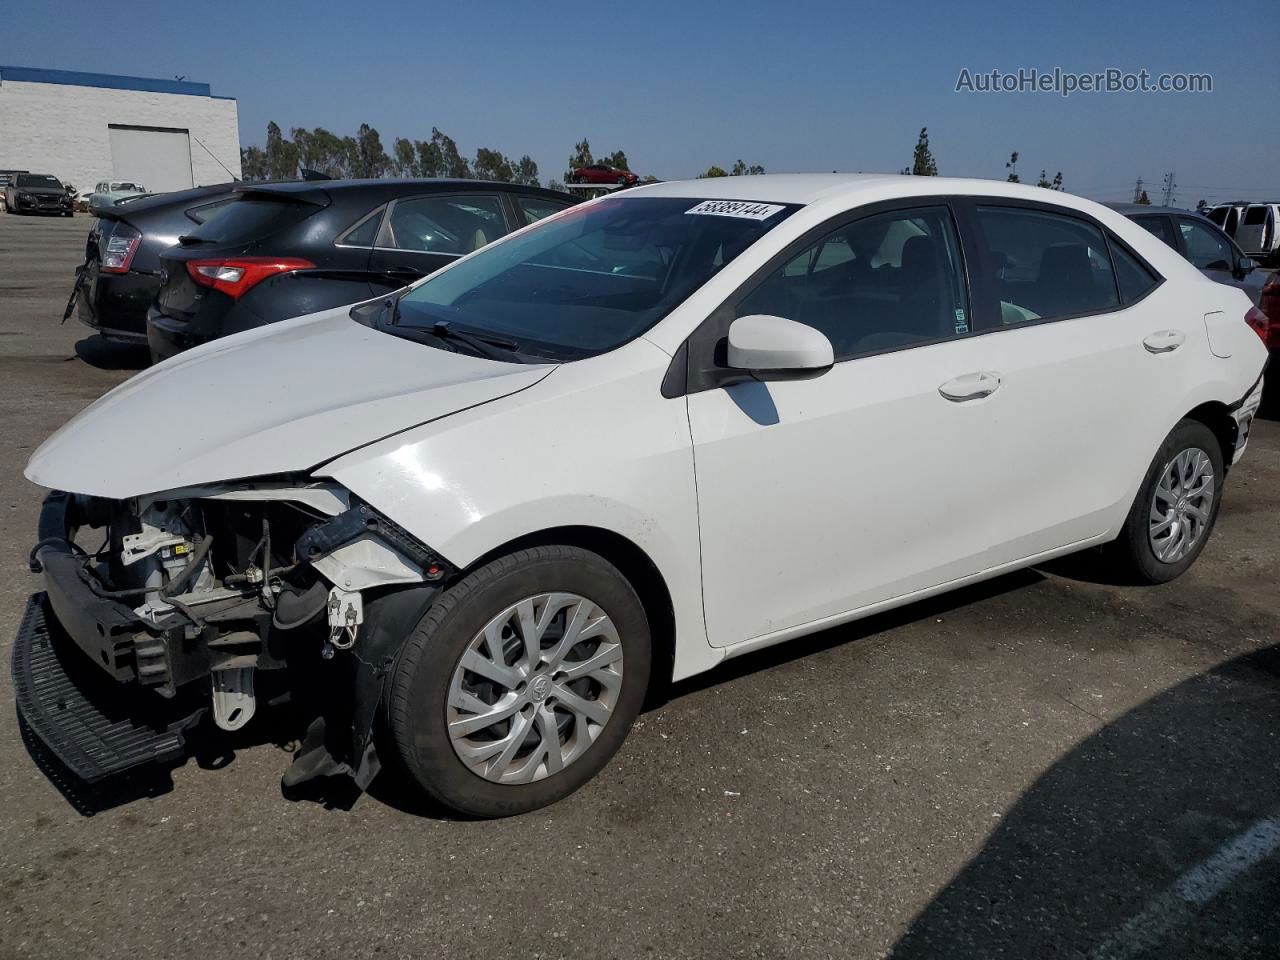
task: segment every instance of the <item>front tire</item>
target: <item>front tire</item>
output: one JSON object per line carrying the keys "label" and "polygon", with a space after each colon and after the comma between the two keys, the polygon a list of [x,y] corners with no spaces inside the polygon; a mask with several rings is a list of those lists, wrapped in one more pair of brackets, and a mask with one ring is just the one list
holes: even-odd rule
{"label": "front tire", "polygon": [[1111,558],[1119,573],[1130,581],[1149,584],[1165,583],[1181,575],[1194,563],[1207,542],[1217,518],[1223,490],[1224,468],[1223,454],[1218,439],[1208,427],[1198,421],[1182,420],[1176,425],[1156,453],[1128,515],[1120,536],[1110,546]]}
{"label": "front tire", "polygon": [[542,546],[516,552],[473,571],[439,597],[407,639],[394,667],[387,710],[390,732],[409,777],[437,802],[464,814],[481,817],[514,816],[567,797],[599,772],[619,748],[641,707],[648,683],[651,655],[650,633],[643,606],[633,588],[615,567],[599,555],[571,546]]}

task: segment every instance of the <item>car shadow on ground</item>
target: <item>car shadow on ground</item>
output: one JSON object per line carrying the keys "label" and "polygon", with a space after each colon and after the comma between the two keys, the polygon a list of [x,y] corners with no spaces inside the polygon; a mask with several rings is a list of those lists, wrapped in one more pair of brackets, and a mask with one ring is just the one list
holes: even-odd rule
{"label": "car shadow on ground", "polygon": [[980,851],[912,922],[889,956],[894,960],[946,957],[952,960],[1047,957],[1109,958],[1275,957],[1280,937],[1280,662],[1280,645],[1230,661],[1173,687],[1108,724],[1055,763],[1003,817]]}
{"label": "car shadow on ground", "polygon": [[78,341],[74,347],[76,355],[87,364],[99,369],[113,371],[135,371],[143,369],[150,365],[150,354],[146,345],[121,343],[107,340],[100,335],[94,334]]}

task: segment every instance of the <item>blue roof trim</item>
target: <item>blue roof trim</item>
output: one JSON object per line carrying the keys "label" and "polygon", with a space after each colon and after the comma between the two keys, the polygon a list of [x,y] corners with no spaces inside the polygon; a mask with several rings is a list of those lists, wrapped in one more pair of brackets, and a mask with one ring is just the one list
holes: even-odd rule
{"label": "blue roof trim", "polygon": [[104,74],[74,71],[0,65],[0,80],[57,84],[210,97],[210,84],[202,83]]}

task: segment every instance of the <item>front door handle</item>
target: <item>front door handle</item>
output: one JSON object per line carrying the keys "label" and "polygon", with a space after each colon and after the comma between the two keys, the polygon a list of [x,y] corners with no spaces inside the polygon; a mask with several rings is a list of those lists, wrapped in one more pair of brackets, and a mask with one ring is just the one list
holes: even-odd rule
{"label": "front door handle", "polygon": [[1143,340],[1143,345],[1146,350],[1154,354],[1167,353],[1175,350],[1185,342],[1186,336],[1182,331],[1171,329],[1165,329],[1148,334]]}
{"label": "front door handle", "polygon": [[1000,386],[1002,381],[999,374],[991,371],[980,371],[960,376],[946,382],[939,387],[939,393],[948,400],[959,402],[983,398],[992,395]]}

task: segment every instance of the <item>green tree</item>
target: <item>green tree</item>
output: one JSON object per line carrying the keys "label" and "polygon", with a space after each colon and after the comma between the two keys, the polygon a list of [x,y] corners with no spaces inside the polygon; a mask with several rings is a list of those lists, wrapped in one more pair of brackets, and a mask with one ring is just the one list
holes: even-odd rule
{"label": "green tree", "polygon": [[1057,171],[1051,185],[1051,189],[1058,191],[1064,191],[1064,181],[1062,171]]}
{"label": "green tree", "polygon": [[619,170],[630,171],[626,154],[623,150],[616,150],[611,154],[601,159],[601,161]]}
{"label": "green tree", "polygon": [[546,188],[554,191],[567,193],[568,191],[565,189],[564,184],[557,180],[553,179],[546,184]]}
{"label": "green tree", "polygon": [[391,163],[391,168],[395,175],[401,177],[417,177],[417,156],[414,142],[407,139],[398,137],[394,140]]}
{"label": "green tree", "polygon": [[265,151],[268,179],[291,179],[297,177],[298,155],[296,145],[285,139],[279,126],[273,121],[268,123]]}
{"label": "green tree", "polygon": [[514,182],[531,186],[539,186],[538,167],[536,163],[530,156],[526,154],[513,164],[514,174]]}
{"label": "green tree", "polygon": [[748,165],[740,159],[734,164],[729,174],[733,176],[754,175],[764,174],[765,170],[761,165]]}
{"label": "green tree", "polygon": [[431,144],[438,150],[441,166],[440,173],[435,175],[453,178],[468,178],[472,175],[468,161],[460,153],[454,140],[446,135],[437,128],[433,127]]}
{"label": "green tree", "polygon": [[510,182],[514,179],[514,171],[510,161],[500,151],[481,147],[477,149],[476,155],[472,165],[472,173],[477,179]]}
{"label": "green tree", "polygon": [[1036,186],[1047,189],[1051,187],[1051,183],[1047,178],[1046,172],[1043,168]]}
{"label": "green tree", "polygon": [[1208,208],[1207,200],[1202,199],[1197,202],[1195,209],[1197,213],[1204,214]]}
{"label": "green tree", "polygon": [[268,178],[268,168],[266,154],[262,148],[255,146],[241,148],[241,178],[246,181],[260,181]]}
{"label": "green tree", "polygon": [[1017,164],[1019,156],[1018,152],[1014,151],[1011,155],[1010,159],[1005,165],[1010,171],[1007,177],[1007,182],[1019,183],[1020,179],[1017,172]]}
{"label": "green tree", "polygon": [[355,146],[351,176],[363,179],[384,177],[390,165],[390,161],[382,145],[378,131],[365,122],[359,126],[355,142]]}
{"label": "green tree", "polygon": [[931,151],[926,127],[922,127],[913,152],[913,158],[911,174],[919,176],[938,176],[938,169],[934,157]]}
{"label": "green tree", "polygon": [[1139,205],[1150,205],[1150,200],[1146,191],[1142,190],[1136,202]]}
{"label": "green tree", "polygon": [[444,162],[439,145],[433,141],[420,141],[414,141],[416,155],[415,166],[416,176],[432,178],[443,176]]}
{"label": "green tree", "polygon": [[294,128],[291,132],[298,156],[298,163],[301,168],[312,170],[337,178],[350,175],[348,168],[348,153],[345,141],[323,127],[318,127],[313,130],[302,128]]}
{"label": "green tree", "polygon": [[594,161],[588,140],[585,138],[575,145],[574,150],[568,161],[568,169],[571,171],[577,168],[591,165]]}
{"label": "green tree", "polygon": [[708,178],[725,177],[729,175],[723,168],[713,165],[704,173],[698,176],[699,179]]}

